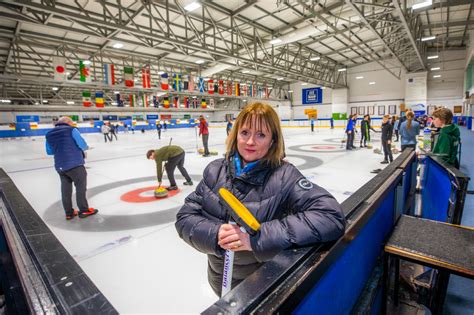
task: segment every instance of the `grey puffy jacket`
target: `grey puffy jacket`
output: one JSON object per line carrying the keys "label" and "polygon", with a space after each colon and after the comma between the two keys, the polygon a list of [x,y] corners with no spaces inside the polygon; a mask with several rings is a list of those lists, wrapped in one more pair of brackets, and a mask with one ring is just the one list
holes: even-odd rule
{"label": "grey puffy jacket", "polygon": [[273,168],[262,162],[248,172],[236,177],[235,167],[233,163],[223,159],[212,161],[205,169],[203,178],[194,192],[185,198],[185,203],[177,215],[176,228],[181,238],[197,250],[208,255],[208,280],[215,293],[220,295],[222,279],[224,250],[216,243],[220,225],[229,222],[230,215],[219,202],[218,189],[224,187],[230,190],[252,213],[261,224],[260,231],[255,235],[249,237],[253,251],[235,251],[232,285],[234,287],[258,268],[264,262],[270,260],[282,250],[295,245],[304,245],[335,240],[344,234],[345,220],[339,204],[332,195],[322,188],[309,182],[292,164],[285,162],[279,167]]}

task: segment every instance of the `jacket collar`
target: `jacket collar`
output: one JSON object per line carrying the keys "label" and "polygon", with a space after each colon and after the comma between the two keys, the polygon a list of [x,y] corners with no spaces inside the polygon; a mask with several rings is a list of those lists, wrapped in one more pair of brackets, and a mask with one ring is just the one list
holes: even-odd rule
{"label": "jacket collar", "polygon": [[261,161],[257,165],[247,172],[240,175],[241,176],[236,176],[236,170],[235,166],[233,162],[233,155],[229,159],[225,159],[225,163],[227,171],[227,175],[233,180],[238,179],[244,182],[252,185],[261,186],[264,184],[266,179],[270,173],[273,169],[273,167],[267,163]]}

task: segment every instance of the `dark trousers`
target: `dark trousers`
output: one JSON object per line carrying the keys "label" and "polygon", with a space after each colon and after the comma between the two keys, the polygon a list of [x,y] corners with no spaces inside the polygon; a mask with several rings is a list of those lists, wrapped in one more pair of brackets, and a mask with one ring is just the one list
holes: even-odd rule
{"label": "dark trousers", "polygon": [[364,145],[365,147],[366,145],[367,139],[370,143],[370,139],[369,139],[367,134],[363,132],[361,132],[361,135],[360,146]]}
{"label": "dark trousers", "polygon": [[160,140],[161,138],[161,129],[157,129],[158,137]]}
{"label": "dark trousers", "polygon": [[192,180],[184,167],[185,153],[185,152],[182,153],[169,159],[166,164],[165,168],[168,178],[170,182],[170,186],[176,186],[176,182],[174,176],[174,171],[176,167],[177,167],[182,175],[186,180],[187,182],[191,182]]}
{"label": "dark trousers", "polygon": [[117,132],[111,132],[110,134],[110,138],[111,142],[114,136],[117,141],[118,139],[116,133]]}
{"label": "dark trousers", "polygon": [[61,183],[62,204],[66,215],[73,215],[72,192],[72,183],[74,183],[76,190],[76,201],[80,212],[88,211],[89,207],[86,197],[87,183],[87,173],[85,167],[82,165],[66,171],[58,172],[60,177]]}
{"label": "dark trousers", "polygon": [[406,145],[401,145],[401,149],[402,151],[408,148],[411,148],[416,149],[416,144],[410,144]]}
{"label": "dark trousers", "polygon": [[394,141],[399,141],[399,130],[394,130],[395,136],[396,136],[396,140]]}
{"label": "dark trousers", "polygon": [[105,142],[107,142],[108,139],[111,143],[112,141],[112,137],[109,133],[105,133],[104,135],[103,133]]}
{"label": "dark trousers", "polygon": [[347,136],[346,149],[352,149],[354,140],[354,131],[350,132],[352,133],[347,133]]}
{"label": "dark trousers", "polygon": [[311,124],[311,132],[314,132],[314,124]]}
{"label": "dark trousers", "polygon": [[210,153],[209,154],[208,144],[209,134],[205,135],[203,133],[202,138],[202,139],[204,150],[204,155],[209,155]]}
{"label": "dark trousers", "polygon": [[391,148],[391,144],[389,144],[387,140],[382,140],[382,145],[384,153],[384,160],[392,162],[393,161],[393,157]]}

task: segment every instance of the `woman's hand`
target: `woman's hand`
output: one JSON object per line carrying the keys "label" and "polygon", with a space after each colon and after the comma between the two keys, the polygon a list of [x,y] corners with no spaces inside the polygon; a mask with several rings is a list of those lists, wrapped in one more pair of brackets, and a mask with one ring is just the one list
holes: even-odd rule
{"label": "woman's hand", "polygon": [[218,245],[222,248],[226,250],[241,251],[252,251],[250,243],[249,235],[241,231],[239,226],[235,224],[222,224],[219,229],[218,236]]}

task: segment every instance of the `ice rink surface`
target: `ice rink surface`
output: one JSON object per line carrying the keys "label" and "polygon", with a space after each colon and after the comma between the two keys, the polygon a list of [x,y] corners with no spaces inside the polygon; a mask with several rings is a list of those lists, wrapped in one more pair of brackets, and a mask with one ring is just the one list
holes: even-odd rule
{"label": "ice rink surface", "polygon": [[[159,141],[156,132],[118,134],[118,141],[105,143],[102,134],[83,134],[91,150],[87,152],[86,167],[88,174],[88,198],[90,206],[99,209],[98,215],[89,218],[66,221],[60,200],[60,181],[53,165],[53,158],[46,155],[44,137],[27,138],[11,140],[0,140],[0,165],[9,175],[33,207],[86,273],[120,313],[126,314],[149,313],[176,313],[197,314],[218,300],[207,283],[207,256],[196,251],[179,238],[174,226],[175,216],[185,197],[193,191],[202,176],[203,170],[211,160],[221,158],[225,150],[225,128],[210,128],[209,147],[220,154],[206,158],[198,155],[196,148],[202,146],[195,129],[168,129]],[[379,163],[384,157],[362,147],[348,152],[341,144],[344,134],[342,129],[324,129],[311,133],[309,128],[284,128],[287,160],[297,166],[308,179],[332,193],[340,203],[375,175],[369,171],[385,167]],[[181,146],[186,152],[185,167],[195,182],[194,186],[183,186],[183,179],[177,169],[175,174],[180,191],[175,195],[162,200],[147,197],[153,196],[153,188],[157,186],[155,163],[146,159],[146,150],[168,145],[172,137],[172,144]],[[126,193],[138,195],[143,202],[129,202]],[[374,147],[380,147],[380,134],[372,133]],[[163,185],[169,184],[165,175]],[[354,143],[359,148],[358,137]]]}

